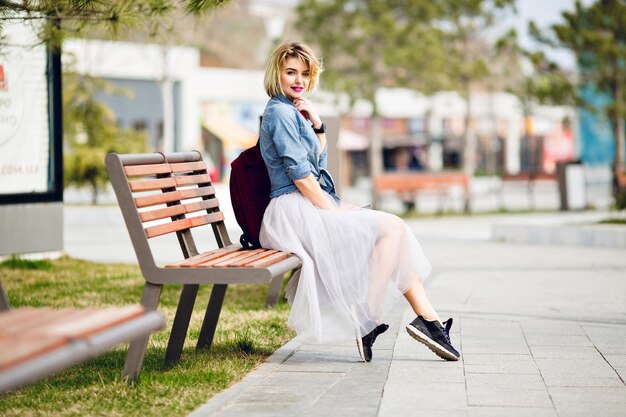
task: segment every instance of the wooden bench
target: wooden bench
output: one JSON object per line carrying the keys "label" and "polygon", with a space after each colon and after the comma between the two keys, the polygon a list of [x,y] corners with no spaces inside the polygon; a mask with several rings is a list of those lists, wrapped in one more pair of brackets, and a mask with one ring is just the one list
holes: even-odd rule
{"label": "wooden bench", "polygon": [[[180,359],[198,289],[200,284],[213,284],[197,344],[198,349],[210,347],[217,324],[228,284],[242,283],[255,284],[271,283],[267,303],[275,302],[285,273],[293,270],[295,280],[300,271],[301,261],[297,255],[267,249],[243,250],[239,244],[232,244],[224,224],[224,215],[221,211],[204,162],[199,152],[118,155],[113,153],[106,156],[106,166],[134,248],[145,282],[141,304],[148,310],[157,310],[163,284],[183,284],[165,356],[165,367],[175,363]],[[148,240],[163,235],[176,235],[182,260],[166,265],[157,265]],[[138,374],[148,341],[148,336],[131,344],[123,373],[133,379]],[[212,228],[218,248],[199,253],[191,229],[203,226]]]}
{"label": "wooden bench", "polygon": [[[464,210],[469,212],[469,181],[466,175],[461,172],[439,172],[433,173],[411,172],[395,172],[393,173],[387,173],[374,177],[374,205],[379,206],[381,194],[388,191],[392,191],[406,199],[414,202],[419,192],[423,190],[435,190],[440,192],[440,197],[449,192],[452,187],[462,187],[464,194]],[[440,202],[440,212],[444,209]]]}
{"label": "wooden bench", "polygon": [[164,317],[156,312],[148,312],[141,306],[81,309],[69,308],[56,309],[50,308],[28,308],[10,309],[8,300],[0,282],[0,395],[63,370],[73,365],[81,363],[123,342],[130,342],[164,326]]}

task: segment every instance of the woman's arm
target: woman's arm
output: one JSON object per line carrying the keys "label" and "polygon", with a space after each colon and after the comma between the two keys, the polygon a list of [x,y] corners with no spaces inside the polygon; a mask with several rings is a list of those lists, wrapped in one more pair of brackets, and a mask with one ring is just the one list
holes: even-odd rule
{"label": "woman's arm", "polygon": [[330,210],[337,210],[338,208],[330,202],[323,190],[321,188],[319,183],[312,174],[311,174],[301,179],[293,180],[294,183],[298,189],[312,204],[321,209]]}

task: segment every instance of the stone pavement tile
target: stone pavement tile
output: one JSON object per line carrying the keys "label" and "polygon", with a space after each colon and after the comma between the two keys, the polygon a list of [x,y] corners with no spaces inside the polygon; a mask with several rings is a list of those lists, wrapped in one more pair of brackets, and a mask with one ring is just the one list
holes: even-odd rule
{"label": "stone pavement tile", "polygon": [[446,362],[440,361],[435,363],[419,361],[411,361],[399,359],[395,359],[389,368],[388,381],[407,381],[407,383],[423,384],[432,383],[443,383],[447,382],[452,383],[465,383],[465,378],[462,366],[446,366],[450,363],[457,364],[454,362]]}
{"label": "stone pavement tile", "polygon": [[498,333],[515,332],[520,331],[519,321],[515,320],[494,320],[463,317],[461,320],[461,331],[463,336],[470,336],[475,335],[480,336],[492,333]]}
{"label": "stone pavement tile", "polygon": [[352,407],[343,407],[332,405],[326,405],[322,407],[315,406],[301,413],[289,415],[291,417],[318,417],[322,416],[343,417],[376,417],[378,412],[378,408],[359,407],[359,404],[355,402]]}
{"label": "stone pavement tile", "polygon": [[582,346],[593,347],[591,340],[585,335],[557,335],[535,334],[526,334],[526,340],[530,346],[538,345],[545,346]]}
{"label": "stone pavement tile", "polygon": [[612,366],[615,368],[622,367],[626,367],[626,354],[617,355],[613,354],[607,354],[603,356],[610,364]]}
{"label": "stone pavement tile", "polygon": [[322,409],[331,407],[346,408],[352,408],[356,407],[363,408],[378,409],[380,404],[383,391],[383,387],[379,386],[375,388],[366,386],[361,389],[355,388],[344,389],[335,388],[323,394],[314,404],[311,408],[318,409]]}
{"label": "stone pavement tile", "polygon": [[582,377],[611,378],[615,376],[614,370],[602,359],[570,359],[548,358],[534,358],[542,374],[547,374],[577,375]]}
{"label": "stone pavement tile", "polygon": [[557,406],[557,410],[559,417],[589,417],[593,416],[610,417],[624,417],[626,414],[622,405],[583,404],[579,403],[573,403],[571,404],[566,404]]}
{"label": "stone pavement tile", "polygon": [[523,407],[494,407],[472,406],[469,409],[469,417],[548,417],[558,417],[555,408]]}
{"label": "stone pavement tile", "polygon": [[[573,403],[590,405],[594,404],[598,410],[606,407],[609,409],[613,406],[621,406],[624,413],[626,414],[626,386],[612,388],[606,387],[549,387],[549,391],[554,403],[558,410],[563,407]],[[602,415],[601,412],[596,415]]]}
{"label": "stone pavement tile", "polygon": [[480,387],[468,385],[467,389],[468,397],[468,402],[470,406],[490,406],[513,407],[532,407],[549,408],[553,406],[547,390],[531,390],[515,388],[513,389],[497,389],[485,387]]}
{"label": "stone pavement tile", "polygon": [[520,322],[523,330],[526,335],[532,334],[555,335],[584,335],[586,334],[583,329],[579,324],[566,323],[553,321],[541,320],[525,320]]}
{"label": "stone pavement tile", "polygon": [[546,390],[544,382],[540,375],[536,374],[467,374],[466,378],[468,389],[477,388],[503,389]]}
{"label": "stone pavement tile", "polygon": [[426,385],[421,385],[413,384],[408,381],[389,381],[385,386],[379,413],[379,417],[393,416],[420,415],[431,415],[431,411],[467,410],[467,400],[465,387],[465,383],[433,383]]}
{"label": "stone pavement tile", "polygon": [[530,348],[533,358],[551,358],[572,359],[577,358],[596,359],[602,359],[600,354],[594,346],[555,346],[531,345]]}
{"label": "stone pavement tile", "polygon": [[302,351],[298,350],[287,361],[277,367],[275,372],[336,372],[345,373],[357,365],[362,364],[358,355],[342,354],[338,352],[334,352],[322,353],[314,351]]}
{"label": "stone pavement tile", "polygon": [[327,386],[296,386],[283,385],[279,386],[273,385],[253,385],[247,389],[230,402],[232,404],[255,403],[286,403],[312,405],[328,388]]}
{"label": "stone pavement tile", "polygon": [[264,403],[230,403],[220,409],[214,414],[211,416],[218,417],[248,417],[252,416],[259,417],[291,417],[299,415],[308,408],[306,404],[290,403],[282,403],[278,402],[274,403]]}
{"label": "stone pavement tile", "polygon": [[474,341],[467,341],[463,340],[462,345],[462,350],[464,354],[470,353],[482,353],[505,354],[519,354],[521,355],[530,354],[529,348],[525,342],[501,342],[503,343],[496,342]]}
{"label": "stone pavement tile", "polygon": [[593,343],[603,355],[619,355],[626,354],[626,326],[598,326],[584,325],[583,328]]}
{"label": "stone pavement tile", "polygon": [[476,373],[491,374],[539,374],[539,371],[537,367],[534,363],[526,362],[516,362],[512,361],[508,363],[488,364],[479,364],[473,365],[471,364],[465,365],[465,370],[466,374]]}
{"label": "stone pavement tile", "polygon": [[525,362],[534,366],[534,358],[529,354],[522,355],[510,354],[486,354],[466,353],[463,357],[463,362],[467,365],[481,365],[508,364],[512,362],[519,363]]}
{"label": "stone pavement tile", "polygon": [[542,375],[546,386],[551,387],[622,387],[624,384],[617,375],[611,378],[599,378],[582,375],[563,374],[558,372],[543,372]]}
{"label": "stone pavement tile", "polygon": [[335,384],[340,380],[345,377],[346,374],[333,372],[329,373],[317,372],[273,372],[256,382],[256,385],[289,386],[299,385],[300,386],[306,386],[310,385],[315,386],[331,386]]}
{"label": "stone pavement tile", "polygon": [[626,367],[616,367],[615,370],[618,374],[622,380],[622,381],[626,381]]}

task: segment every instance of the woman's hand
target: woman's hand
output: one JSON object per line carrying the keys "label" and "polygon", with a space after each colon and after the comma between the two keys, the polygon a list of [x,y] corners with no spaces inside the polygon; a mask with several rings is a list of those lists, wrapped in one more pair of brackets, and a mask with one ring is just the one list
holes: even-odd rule
{"label": "woman's hand", "polygon": [[293,101],[293,103],[296,109],[306,114],[308,118],[312,123],[314,128],[319,128],[322,123],[321,119],[318,114],[310,100],[305,98],[298,98]]}

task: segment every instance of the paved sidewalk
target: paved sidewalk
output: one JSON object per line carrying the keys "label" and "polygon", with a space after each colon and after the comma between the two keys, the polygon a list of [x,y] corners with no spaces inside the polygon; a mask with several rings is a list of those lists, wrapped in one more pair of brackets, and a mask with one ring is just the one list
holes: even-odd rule
{"label": "paved sidewalk", "polygon": [[436,270],[426,283],[431,298],[442,315],[455,317],[452,339],[462,352],[463,361],[445,363],[407,335],[404,326],[413,316],[402,299],[387,318],[392,327],[375,344],[373,362],[359,363],[354,342],[322,346],[294,340],[241,382],[214,398],[190,415],[227,417],[250,416],[378,416],[382,417],[409,416],[626,416],[626,259],[623,249],[614,249],[501,243],[490,241],[491,218],[447,218],[409,221]]}

